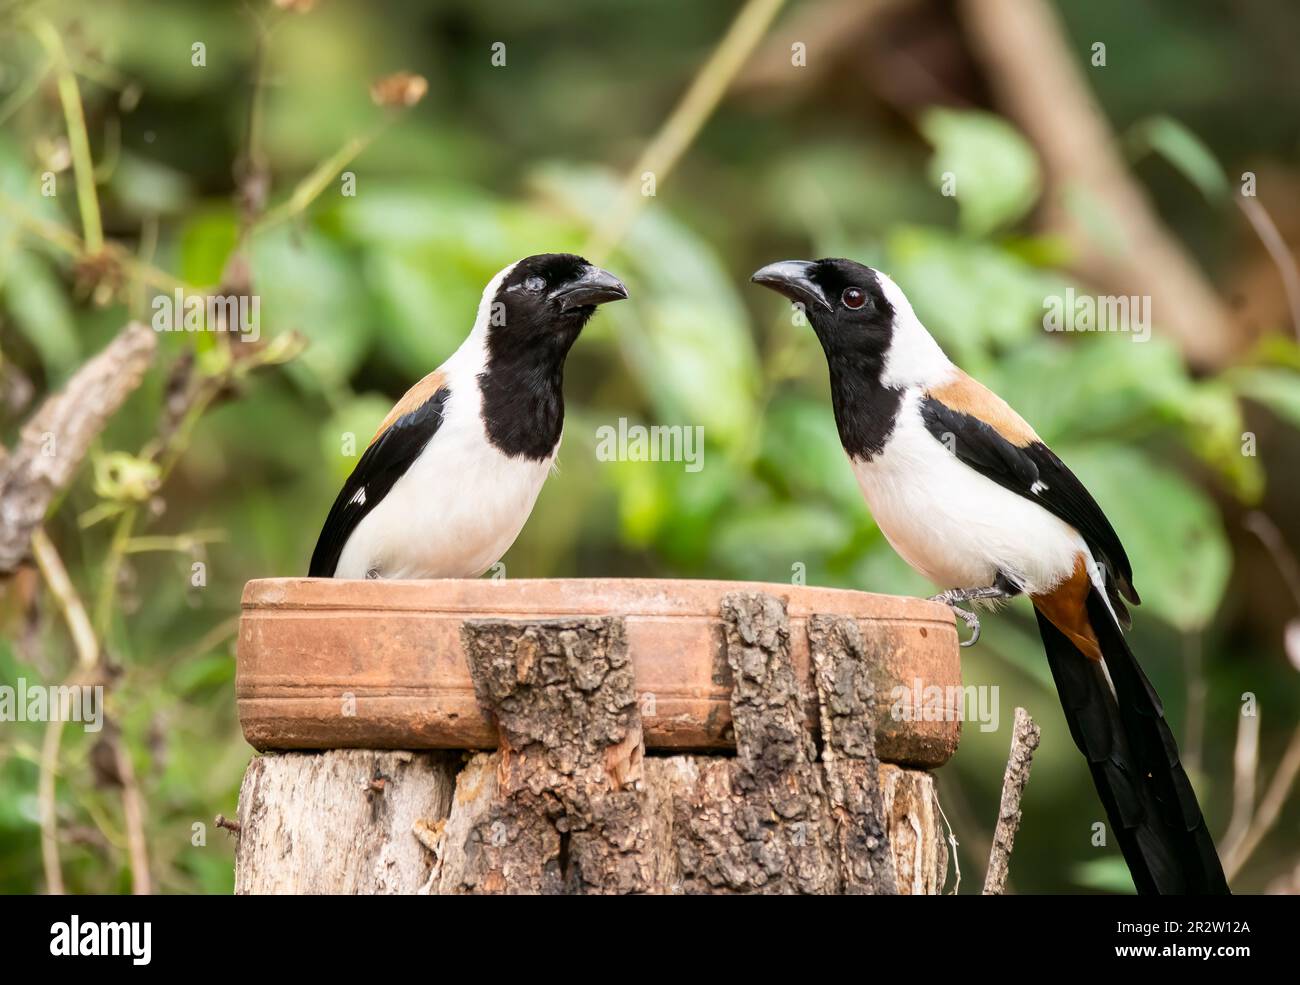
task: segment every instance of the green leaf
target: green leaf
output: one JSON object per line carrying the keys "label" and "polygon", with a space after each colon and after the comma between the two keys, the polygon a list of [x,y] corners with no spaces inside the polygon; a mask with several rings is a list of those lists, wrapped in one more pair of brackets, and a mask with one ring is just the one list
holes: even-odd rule
{"label": "green leaf", "polygon": [[963,229],[970,234],[982,236],[1023,217],[1039,197],[1041,182],[1038,161],[1031,146],[1013,126],[1000,117],[987,112],[932,109],[923,114],[919,128],[936,150],[929,166],[929,177],[942,191],[949,182],[953,184]]}
{"label": "green leaf", "polygon": [[746,506],[721,518],[715,533],[712,553],[717,563],[736,577],[776,581],[789,581],[793,564],[800,562],[811,568],[840,550],[853,534],[841,511],[820,505],[789,503]]}
{"label": "green leaf", "polygon": [[1078,884],[1084,887],[1108,892],[1133,894],[1135,890],[1131,875],[1122,857],[1114,857],[1108,856],[1076,865],[1073,869],[1073,877]]}
{"label": "green leaf", "polygon": [[344,381],[367,354],[375,322],[368,293],[355,265],[340,246],[313,230],[290,230],[281,226],[256,237],[252,246],[253,283],[262,300],[261,325],[275,335],[295,328],[311,342],[301,358],[287,368],[296,374],[302,364],[330,384]]}
{"label": "green leaf", "polygon": [[645,463],[618,461],[606,464],[618,493],[618,510],[622,536],[628,544],[639,547],[651,545],[669,519],[673,507],[671,491],[672,478],[665,469],[651,468]]}
{"label": "green leaf", "polygon": [[1140,453],[1118,445],[1056,449],[1104,510],[1125,546],[1133,567],[1135,584],[1143,599],[1143,610],[1151,612],[1185,633],[1202,629],[1220,606],[1230,573],[1231,553],[1216,507],[1208,497],[1180,475],[1152,461]]}
{"label": "green leaf", "polygon": [[379,314],[382,325],[379,342],[394,364],[409,373],[418,367],[432,368],[441,364],[465,339],[473,322],[483,286],[454,263],[444,263],[432,258],[428,252],[413,248],[407,251],[380,249],[369,251],[364,262],[364,271],[370,286],[380,304]]}
{"label": "green leaf", "polygon": [[225,652],[215,652],[191,659],[176,668],[169,676],[172,694],[192,698],[197,692],[221,688],[233,682],[235,675],[235,661],[231,649],[228,645]]}
{"label": "green leaf", "polygon": [[1158,423],[1174,420],[1165,411],[1180,410],[1192,387],[1178,351],[1162,339],[1153,338],[1144,343],[1134,343],[1132,336],[1093,332],[1064,339],[1043,335],[1034,341],[1009,350],[985,382],[1027,419],[1049,444],[1059,439],[1074,440],[1120,434],[1131,439],[1135,426],[1145,430]]}
{"label": "green leaf", "polygon": [[[614,326],[630,367],[655,404],[659,424],[703,424],[712,443],[724,446],[743,444],[755,427],[756,405],[755,383],[760,370],[746,310],[736,293],[735,280],[709,244],[661,208],[650,207],[632,224],[613,269],[628,282],[632,300],[615,306],[604,316]],[[537,181],[549,195],[594,225],[615,205],[620,186],[606,171],[551,167],[540,173]]]}
{"label": "green leaf", "polygon": [[1220,378],[1190,383],[1188,394],[1181,403],[1182,429],[1184,440],[1199,459],[1212,468],[1228,483],[1238,498],[1247,503],[1256,503],[1263,493],[1266,479],[1263,468],[1258,458],[1244,453],[1245,422],[1240,401],[1228,383]]}
{"label": "green leaf", "polygon": [[1227,380],[1237,393],[1266,407],[1280,418],[1296,428],[1300,428],[1300,374],[1283,369],[1269,367],[1240,368],[1227,374]]}
{"label": "green leaf", "polygon": [[1010,350],[984,382],[1002,396],[1034,426],[1049,445],[1061,440],[1070,442],[1107,437],[1129,441],[1163,427],[1221,476],[1244,501],[1253,501],[1263,489],[1264,476],[1257,460],[1241,454],[1242,415],[1238,401],[1228,386],[1216,379],[1193,381],[1176,347],[1155,336],[1142,342],[1123,334],[1093,333],[1062,341],[1045,339]]}
{"label": "green leaf", "polygon": [[480,292],[487,279],[508,263],[534,253],[577,251],[582,237],[576,224],[526,203],[502,202],[477,190],[453,185],[370,187],[363,195],[346,199],[336,208],[340,229],[345,237],[368,245],[407,252],[413,249],[447,257],[464,272],[472,271]]}
{"label": "green leaf", "polygon": [[1271,333],[1259,339],[1253,347],[1246,363],[1285,368],[1300,373],[1300,343],[1286,335]]}
{"label": "green leaf", "polygon": [[1220,202],[1227,196],[1229,188],[1226,174],[1214,155],[1195,133],[1179,121],[1165,115],[1157,115],[1141,120],[1128,131],[1127,140],[1136,157],[1147,152],[1155,152],[1171,164],[1211,202]]}
{"label": "green leaf", "polygon": [[843,449],[830,405],[795,397],[775,400],[764,413],[763,436],[760,463],[767,475],[794,499],[830,496],[838,508],[864,520],[867,514],[862,495]]}
{"label": "green leaf", "polygon": [[940,589],[908,565],[893,549],[881,535],[877,535],[876,541],[853,568],[851,587],[864,591],[884,594],[925,597],[935,594]]}
{"label": "green leaf", "polygon": [[216,286],[220,283],[226,263],[237,242],[237,222],[233,207],[214,207],[200,212],[188,219],[181,230],[179,250],[180,279],[198,287]]}
{"label": "green leaf", "polygon": [[379,426],[391,408],[392,401],[384,396],[369,394],[352,398],[332,415],[321,427],[319,434],[319,446],[323,462],[338,484],[342,483],[352,472]]}
{"label": "green leaf", "polygon": [[943,344],[952,346],[956,361],[977,365],[988,360],[985,350],[992,345],[1014,345],[1042,330],[1046,297],[1064,290],[1060,278],[1041,271],[992,246],[967,240],[940,230],[908,226],[895,231],[888,242],[889,272],[911,299],[919,317]]}
{"label": "green leaf", "polygon": [[112,173],[109,184],[123,209],[135,215],[165,215],[178,213],[190,203],[191,183],[185,175],[168,166],[124,150]]}
{"label": "green leaf", "polygon": [[3,287],[5,307],[20,330],[36,350],[48,372],[55,377],[61,377],[75,366],[79,359],[80,349],[73,312],[62,284],[44,260],[29,251],[18,249],[10,253],[3,278]]}

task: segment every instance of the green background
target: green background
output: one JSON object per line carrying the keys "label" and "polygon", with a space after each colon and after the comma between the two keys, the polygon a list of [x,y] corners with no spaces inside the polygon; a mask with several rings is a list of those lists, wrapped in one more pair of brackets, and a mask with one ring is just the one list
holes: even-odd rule
{"label": "green background", "polygon": [[[809,583],[902,594],[934,591],[892,554],[865,508],[835,435],[821,350],[778,299],[747,282],[756,267],[782,257],[850,256],[890,272],[949,354],[1015,405],[1091,488],[1128,547],[1143,600],[1131,638],[1175,725],[1213,831],[1222,835],[1232,807],[1234,745],[1243,692],[1258,696],[1260,791],[1267,786],[1297,725],[1297,670],[1283,652],[1284,627],[1300,610],[1271,555],[1243,524],[1258,509],[1294,544],[1299,540],[1300,359],[1276,270],[1232,201],[1242,170],[1260,173],[1260,198],[1286,237],[1300,231],[1300,72],[1292,46],[1300,14],[1281,0],[1232,15],[1216,3],[1062,3],[1069,45],[1161,217],[1235,311],[1240,293],[1263,301],[1260,324],[1244,324],[1234,364],[1193,373],[1159,324],[1145,345],[1122,335],[1049,335],[1042,330],[1043,298],[1075,285],[1061,242],[1036,234],[1042,179],[1031,147],[993,108],[946,6],[921,4],[909,37],[936,38],[946,106],[901,68],[912,56],[875,64],[882,42],[836,3],[790,4],[751,65],[666,176],[605,264],[625,279],[633,299],[601,310],[572,351],[566,375],[567,427],[559,466],[505,564],[508,577],[649,576],[789,581],[800,564]],[[340,453],[346,432],[366,440],[397,395],[449,355],[468,330],[484,282],[507,262],[540,251],[585,251],[638,157],[717,46],[739,8],[730,2],[338,4],[283,15],[268,3],[169,2],[0,4],[0,189],[13,208],[82,235],[58,94],[28,20],[33,11],[59,29],[83,98],[106,236],[195,286],[217,285],[239,234],[235,176],[255,88],[262,94],[258,142],[276,205],[351,139],[374,138],[352,163],[357,195],[345,197],[334,169],[316,199],[249,241],[264,339],[285,346],[271,366],[231,379],[201,418],[162,485],[139,496],[85,468],[46,526],[87,605],[102,605],[113,723],[121,729],[142,789],[154,888],[166,892],[230,892],[233,845],[211,818],[232,813],[248,750],[235,722],[233,634],[240,590],[248,578],[303,574],[323,516],[354,460]],[[981,883],[1015,705],[1025,705],[1044,728],[1010,874],[1014,891],[1132,890],[1116,850],[1090,844],[1101,810],[1063,721],[1026,604],[984,620],[984,642],[963,654],[965,684],[1001,686],[999,730],[965,729],[959,754],[939,775],[940,797],[960,843],[963,892]],[[6,445],[40,398],[147,307],[153,289],[98,274],[0,211],[0,316]],[[56,790],[64,875],[71,891],[130,891],[121,794],[94,736],[67,729]],[[43,891],[37,787],[42,725],[0,724],[0,891]],[[74,663],[67,630],[37,578],[4,590],[0,680],[60,681]],[[201,373],[224,373],[224,347],[210,336],[161,335],[158,367],[112,422],[91,457],[139,452],[157,431],[170,367],[194,355]],[[597,428],[618,422],[704,426],[705,467],[596,460]],[[1295,887],[1300,845],[1293,799],[1234,882],[1240,892]],[[404,68],[428,78],[428,96],[391,120],[367,95],[371,80]],[[809,68],[788,66],[789,43],[807,28],[836,38],[835,18],[846,19],[839,44],[809,47]],[[111,577],[114,532],[129,513],[135,546]],[[956,200],[937,191],[944,170],[960,175]],[[1107,67],[1089,68],[1090,44],[1107,43]],[[40,196],[40,174],[56,171],[57,196]],[[267,31],[260,83],[255,54],[259,29]],[[206,586],[191,585],[193,563],[206,564]],[[493,43],[505,43],[506,65],[492,66]],[[192,65],[192,44],[203,42],[207,65]]]}

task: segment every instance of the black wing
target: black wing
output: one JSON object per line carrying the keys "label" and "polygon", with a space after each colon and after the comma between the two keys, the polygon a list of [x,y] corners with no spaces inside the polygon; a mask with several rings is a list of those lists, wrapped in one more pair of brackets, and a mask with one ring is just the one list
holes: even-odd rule
{"label": "black wing", "polygon": [[1112,589],[1109,593],[1122,621],[1127,623],[1127,615],[1114,590],[1134,604],[1141,604],[1133,585],[1131,566],[1120,540],[1098,504],[1069,468],[1040,440],[1020,447],[1006,439],[997,430],[978,418],[952,409],[935,397],[924,397],[920,409],[923,422],[932,435],[946,444],[945,435],[952,435],[950,451],[972,468],[1006,488],[1040,505],[1079,531],[1096,560],[1103,565]]}
{"label": "black wing", "polygon": [[450,390],[442,386],[424,403],[394,421],[365,451],[334,502],[318,539],[309,568],[309,577],[333,577],[345,545],[358,524],[382,500],[428,444],[442,423],[444,405]]}

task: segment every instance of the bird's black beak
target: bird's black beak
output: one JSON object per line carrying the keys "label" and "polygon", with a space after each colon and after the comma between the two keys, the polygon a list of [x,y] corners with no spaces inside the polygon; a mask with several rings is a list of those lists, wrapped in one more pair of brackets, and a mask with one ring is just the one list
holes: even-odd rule
{"label": "bird's black beak", "polygon": [[566,311],[578,307],[595,305],[627,298],[628,294],[626,287],[617,277],[605,270],[594,266],[588,266],[579,276],[555,288],[549,295],[549,299],[560,302],[561,309]]}
{"label": "bird's black beak", "polygon": [[752,281],[774,290],[794,302],[819,306],[829,311],[834,310],[821,288],[811,277],[817,263],[810,261],[785,260],[769,264],[752,274]]}

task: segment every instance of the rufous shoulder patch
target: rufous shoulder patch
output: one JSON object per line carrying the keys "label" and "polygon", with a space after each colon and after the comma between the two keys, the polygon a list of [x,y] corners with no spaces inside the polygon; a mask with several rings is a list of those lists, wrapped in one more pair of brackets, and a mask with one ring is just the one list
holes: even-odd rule
{"label": "rufous shoulder patch", "polygon": [[1050,591],[1031,596],[1034,606],[1087,657],[1092,660],[1100,660],[1102,656],[1098,640],[1089,620],[1087,602],[1092,586],[1084,553],[1076,554],[1074,567],[1071,574]]}
{"label": "rufous shoulder patch", "polygon": [[440,369],[434,371],[412,386],[394,406],[381,423],[370,443],[372,444],[399,419],[417,409],[433,397],[438,390],[443,387],[446,381],[446,374]]}
{"label": "rufous shoulder patch", "polygon": [[927,396],[939,401],[951,409],[982,421],[991,427],[1007,440],[1018,447],[1023,447],[1041,440],[1033,429],[999,396],[961,370],[957,370],[955,378],[940,386],[934,387],[927,391]]}

